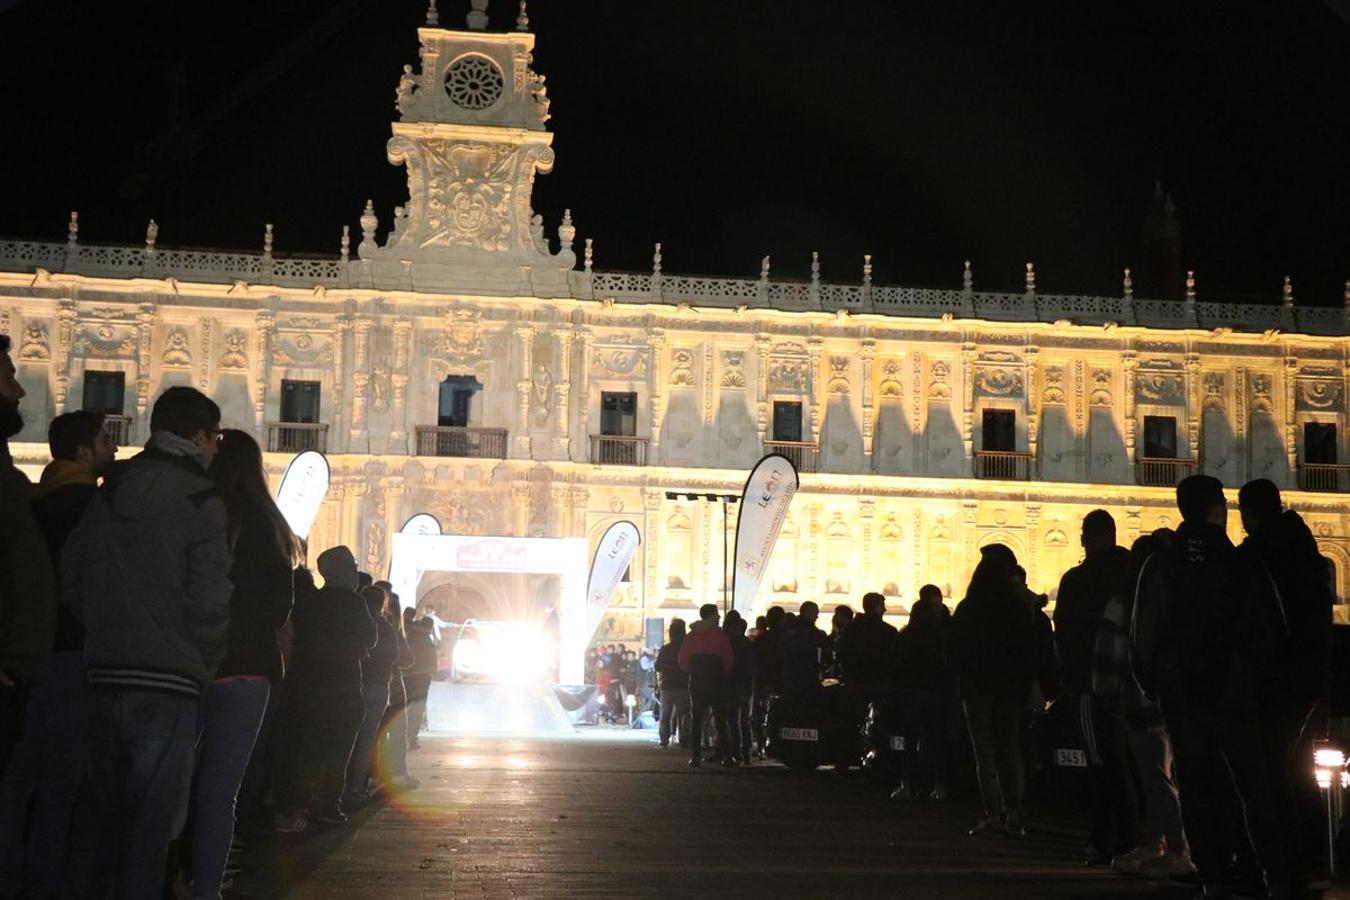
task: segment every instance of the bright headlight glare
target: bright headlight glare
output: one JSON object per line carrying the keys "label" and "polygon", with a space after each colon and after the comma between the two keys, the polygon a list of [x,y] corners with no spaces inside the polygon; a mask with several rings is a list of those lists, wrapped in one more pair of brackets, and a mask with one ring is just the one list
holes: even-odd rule
{"label": "bright headlight glare", "polygon": [[1319,768],[1315,770],[1316,781],[1319,788],[1325,790],[1330,788],[1332,781],[1331,770],[1323,768]]}
{"label": "bright headlight glare", "polygon": [[1333,748],[1322,748],[1315,750],[1314,756],[1315,765],[1321,768],[1342,768],[1345,764],[1345,755],[1341,750]]}

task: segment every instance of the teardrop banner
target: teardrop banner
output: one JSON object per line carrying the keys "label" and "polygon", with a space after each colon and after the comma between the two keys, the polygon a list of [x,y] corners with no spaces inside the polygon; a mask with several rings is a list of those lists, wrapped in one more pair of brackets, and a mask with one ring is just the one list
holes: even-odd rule
{"label": "teardrop banner", "polygon": [[751,471],[744,489],[737,523],[734,560],[733,608],[748,621],[753,621],[751,614],[756,592],[770,559],[793,497],[799,486],[798,472],[792,462],[782,454],[769,454],[762,458]]}
{"label": "teardrop banner", "polygon": [[296,455],[288,465],[277,494],[277,506],[297,537],[306,540],[328,489],[330,478],[330,468],[325,456],[317,451],[307,450]]}
{"label": "teardrop banner", "polygon": [[605,532],[597,545],[588,580],[586,614],[583,623],[587,643],[592,640],[616,587],[630,563],[641,541],[638,527],[630,521],[625,520],[612,524]]}
{"label": "teardrop banner", "polygon": [[400,534],[438,535],[442,534],[441,525],[434,515],[427,513],[419,513],[410,517],[401,527]]}

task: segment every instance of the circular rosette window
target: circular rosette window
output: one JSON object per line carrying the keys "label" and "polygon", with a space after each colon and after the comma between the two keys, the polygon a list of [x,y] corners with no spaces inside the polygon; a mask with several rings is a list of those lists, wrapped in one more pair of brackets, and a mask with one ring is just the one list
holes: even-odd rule
{"label": "circular rosette window", "polygon": [[482,110],[492,106],[501,96],[505,84],[501,69],[491,60],[481,55],[465,55],[452,62],[446,71],[445,80],[446,90],[452,102],[463,109]]}

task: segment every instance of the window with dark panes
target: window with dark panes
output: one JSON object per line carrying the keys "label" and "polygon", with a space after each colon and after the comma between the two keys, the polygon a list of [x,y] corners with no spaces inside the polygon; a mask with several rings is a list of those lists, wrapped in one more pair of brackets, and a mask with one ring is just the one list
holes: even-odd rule
{"label": "window with dark panes", "polygon": [[773,405],[773,441],[800,442],[802,438],[802,403],[795,401],[776,401]]}
{"label": "window with dark panes", "polygon": [[282,380],[281,385],[280,418],[282,422],[300,424],[315,424],[319,423],[320,407],[320,381]]}
{"label": "window with dark panes", "polygon": [[1336,424],[1309,422],[1304,425],[1304,462],[1311,464],[1335,465],[1337,461],[1337,429]]}
{"label": "window with dark panes", "polygon": [[444,427],[468,427],[471,416],[472,398],[483,387],[475,376],[450,375],[439,386],[437,426]]}
{"label": "window with dark panes", "polygon": [[1176,418],[1169,416],[1144,416],[1144,457],[1151,459],[1178,459],[1177,450]]}
{"label": "window with dark panes", "polygon": [[984,409],[982,416],[982,427],[981,450],[993,452],[1013,452],[1016,448],[1016,411],[999,409]]}
{"label": "window with dark panes", "polygon": [[125,374],[120,371],[88,371],[84,372],[83,410],[113,415],[122,415],[124,406]]}
{"label": "window with dark panes", "polygon": [[609,436],[636,436],[636,427],[637,394],[633,392],[601,392],[601,434]]}

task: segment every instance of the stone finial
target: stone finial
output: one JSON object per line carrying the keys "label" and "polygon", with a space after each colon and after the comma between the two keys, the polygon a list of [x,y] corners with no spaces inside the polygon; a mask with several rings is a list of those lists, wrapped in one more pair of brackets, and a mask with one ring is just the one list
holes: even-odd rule
{"label": "stone finial", "polygon": [[516,27],[518,31],[529,32],[529,19],[527,11],[527,4],[526,0],[520,0],[519,7],[519,12],[516,21]]}
{"label": "stone finial", "polygon": [[481,31],[486,30],[489,21],[487,12],[489,0],[470,0],[471,9],[466,18],[467,25],[470,30]]}
{"label": "stone finial", "polygon": [[439,15],[437,7],[437,0],[429,0],[428,7],[426,13],[426,25],[431,26],[438,26],[439,22]]}
{"label": "stone finial", "polygon": [[964,260],[962,281],[963,291],[968,293],[973,291],[973,274],[971,260]]}
{"label": "stone finial", "polygon": [[564,210],[563,217],[558,229],[558,235],[560,242],[560,252],[565,253],[571,252],[576,233],[576,229],[573,224],[569,208]]}
{"label": "stone finial", "polygon": [[145,235],[145,243],[144,252],[146,256],[153,256],[156,251],[156,245],[159,228],[153,217],[148,223]]}
{"label": "stone finial", "polygon": [[1196,299],[1196,283],[1194,275],[1194,270],[1187,270],[1185,281],[1185,298],[1187,302],[1194,302]]}
{"label": "stone finial", "polygon": [[363,257],[377,249],[376,238],[376,230],[378,226],[378,219],[373,206],[373,200],[367,199],[363,212],[359,220],[362,228],[362,240],[358,248],[358,255]]}
{"label": "stone finial", "polygon": [[348,262],[350,255],[350,229],[348,225],[343,225],[340,243],[340,256],[344,265]]}
{"label": "stone finial", "polygon": [[1292,285],[1291,276],[1286,275],[1283,280],[1282,293],[1282,305],[1285,307],[1292,307],[1294,303],[1294,297]]}
{"label": "stone finial", "polygon": [[862,283],[864,287],[870,287],[872,279],[872,254],[864,254],[863,276]]}
{"label": "stone finial", "polygon": [[588,237],[584,243],[584,272],[591,273],[593,266],[593,239]]}
{"label": "stone finial", "polygon": [[1025,288],[1028,293],[1034,293],[1036,288],[1036,277],[1033,262],[1026,262]]}
{"label": "stone finial", "polygon": [[814,288],[818,288],[820,283],[820,268],[819,253],[816,251],[812,251],[811,272],[811,283]]}
{"label": "stone finial", "polygon": [[78,236],[79,228],[77,211],[71,211],[67,228],[67,243],[72,246],[78,244]]}
{"label": "stone finial", "polygon": [[1125,266],[1123,280],[1123,296],[1126,301],[1133,301],[1133,285],[1131,268]]}
{"label": "stone finial", "polygon": [[263,257],[270,259],[273,253],[273,224],[266,222],[263,247]]}
{"label": "stone finial", "polygon": [[654,252],[652,261],[653,265],[653,276],[658,279],[661,275],[662,253],[662,246],[660,242],[654,243]]}
{"label": "stone finial", "polygon": [[[769,280],[771,264],[771,259],[770,255],[766,255],[761,259],[760,278],[760,282],[766,282]],[[1350,281],[1346,283],[1350,286]]]}

